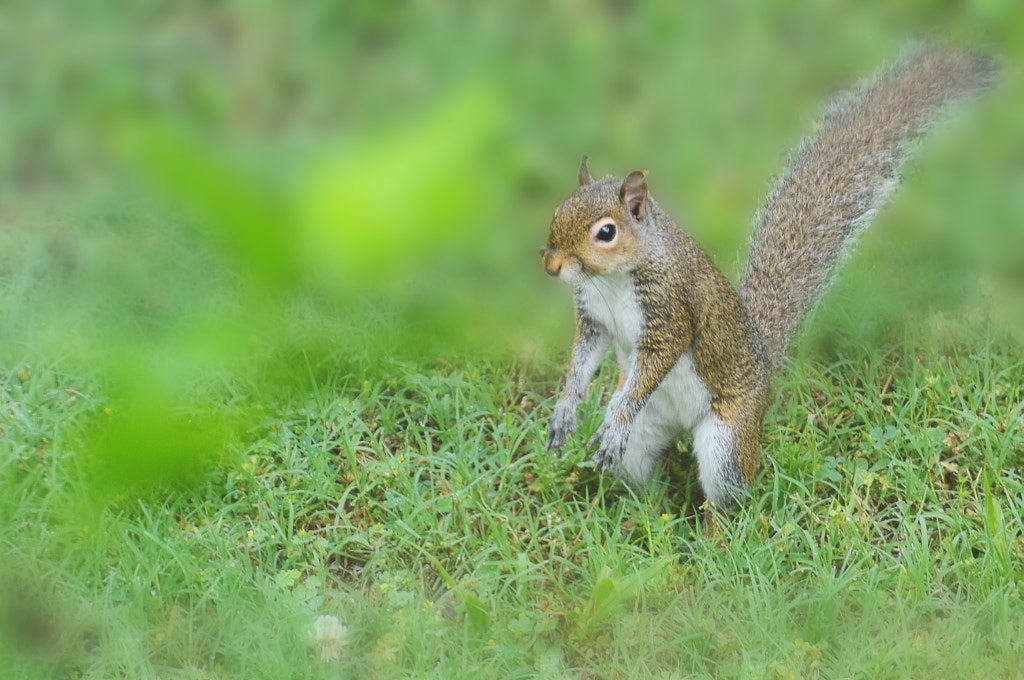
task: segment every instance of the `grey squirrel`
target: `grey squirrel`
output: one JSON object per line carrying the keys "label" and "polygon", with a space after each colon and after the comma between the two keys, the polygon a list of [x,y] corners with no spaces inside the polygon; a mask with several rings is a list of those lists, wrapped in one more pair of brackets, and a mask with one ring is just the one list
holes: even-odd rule
{"label": "grey squirrel", "polygon": [[997,70],[992,59],[983,54],[924,44],[911,49],[891,67],[830,103],[813,136],[803,141],[755,217],[751,250],[737,291],[693,239],[678,227],[649,193],[646,173],[634,171],[623,180],[610,176],[593,180],[584,155],[579,167],[579,187],[555,212],[542,258],[547,273],[574,286],[576,330],[568,376],[549,422],[547,448],[560,447],[576,429],[578,409],[589,383],[610,347],[614,350],[620,370],[619,385],[610,398],[605,418],[590,442],[599,444],[593,462],[636,487],[648,486],[675,437],[692,430],[700,482],[710,505],[731,508],[745,495],[760,463],[762,422],[771,399],[770,379],[809,309],[820,298],[837,264],[897,183],[899,168],[915,142],[952,101],[990,86]]}

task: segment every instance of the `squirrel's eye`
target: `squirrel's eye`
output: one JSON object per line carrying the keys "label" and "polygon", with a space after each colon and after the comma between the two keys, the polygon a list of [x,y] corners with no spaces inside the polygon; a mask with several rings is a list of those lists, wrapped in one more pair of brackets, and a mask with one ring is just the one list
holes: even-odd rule
{"label": "squirrel's eye", "polygon": [[616,228],[614,224],[608,223],[601,226],[597,231],[595,237],[598,241],[607,242],[611,242],[616,237]]}

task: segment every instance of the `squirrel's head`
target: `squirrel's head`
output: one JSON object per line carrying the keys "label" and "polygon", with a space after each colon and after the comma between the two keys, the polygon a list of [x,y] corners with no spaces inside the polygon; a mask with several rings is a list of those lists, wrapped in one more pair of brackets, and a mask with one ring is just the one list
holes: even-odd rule
{"label": "squirrel's head", "polygon": [[579,172],[579,188],[555,211],[550,230],[547,246],[540,250],[545,270],[550,275],[571,283],[587,276],[630,272],[636,267],[639,255],[638,231],[648,216],[648,195],[645,172],[634,171],[622,181],[610,175],[595,181],[588,172],[586,155],[581,160]]}

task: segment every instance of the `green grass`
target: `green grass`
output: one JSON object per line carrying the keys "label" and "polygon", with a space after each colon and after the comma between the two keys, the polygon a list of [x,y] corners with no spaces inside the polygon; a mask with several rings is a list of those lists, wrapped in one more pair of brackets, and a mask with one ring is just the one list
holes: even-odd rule
{"label": "green grass", "polygon": [[[67,375],[52,367],[17,366],[3,376],[2,530],[6,636],[11,659],[24,677],[703,677],[1017,677],[1024,662],[1024,526],[1024,355],[978,330],[967,343],[870,351],[850,362],[793,364],[780,382],[780,400],[766,427],[766,463],[747,506],[719,520],[717,536],[702,537],[699,491],[689,461],[674,464],[670,491],[642,499],[587,466],[582,435],[561,455],[544,451],[542,431],[557,379],[555,368],[489,362],[469,366],[390,364],[360,383],[342,372],[285,397],[240,384],[215,390],[224,408],[249,410],[244,434],[196,480],[133,492],[99,485],[80,447],[90,419],[107,417],[96,376]],[[310,635],[319,614],[334,615],[349,628],[340,660],[322,663]],[[597,425],[599,388],[586,404],[584,432]]]}
{"label": "green grass", "polygon": [[[159,3],[10,3],[0,22],[0,576],[0,677],[73,679],[370,678],[1017,678],[1024,674],[1024,286],[1024,166],[1020,162],[1024,20],[1018,3],[745,3],[650,3],[643,11],[571,2],[491,3]],[[764,436],[765,463],[747,503],[705,535],[700,491],[684,438],[663,489],[641,498],[589,467],[586,440],[599,424],[614,371],[602,370],[585,404],[580,431],[561,452],[546,452],[544,428],[562,377],[571,331],[569,292],[542,274],[536,258],[554,206],[572,189],[579,156],[588,153],[595,173],[649,169],[654,194],[731,274],[737,271],[753,210],[827,96],[892,58],[911,36],[935,34],[989,46],[1008,66],[1000,86],[924,143],[893,203],[866,234],[782,372]],[[348,627],[340,649],[315,640],[323,615]]]}

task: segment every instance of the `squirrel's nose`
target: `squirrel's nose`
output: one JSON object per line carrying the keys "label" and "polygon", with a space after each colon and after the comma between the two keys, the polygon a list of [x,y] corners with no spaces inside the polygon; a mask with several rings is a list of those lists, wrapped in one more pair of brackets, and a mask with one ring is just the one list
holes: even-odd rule
{"label": "squirrel's nose", "polygon": [[558,277],[562,268],[562,264],[560,258],[555,257],[551,250],[547,249],[542,249],[541,252],[544,268],[549,275],[553,277]]}

